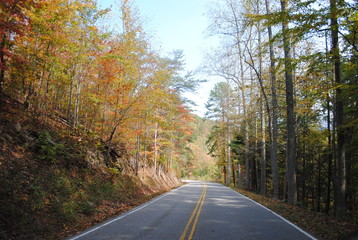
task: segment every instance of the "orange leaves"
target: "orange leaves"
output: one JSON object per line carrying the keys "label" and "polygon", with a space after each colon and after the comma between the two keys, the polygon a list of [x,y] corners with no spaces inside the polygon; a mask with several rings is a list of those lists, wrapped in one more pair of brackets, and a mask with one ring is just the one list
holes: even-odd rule
{"label": "orange leaves", "polygon": [[[15,53],[17,57],[12,57],[9,75],[12,79],[6,89],[8,94],[15,96],[38,108],[39,112],[49,112],[56,110],[65,118],[68,126],[76,129],[80,126],[87,130],[96,131],[110,145],[125,142],[126,147],[131,153],[145,151],[150,152],[155,133],[158,141],[157,153],[180,152],[178,141],[184,141],[192,133],[188,126],[192,118],[180,96],[180,92],[174,85],[181,68],[172,66],[173,60],[163,59],[149,47],[148,38],[142,28],[138,13],[132,9],[130,1],[122,2],[120,25],[124,27],[122,33],[107,31],[95,21],[106,12],[96,9],[95,1],[89,0],[82,1],[50,0],[41,1],[41,6],[35,4],[36,0],[18,1],[22,7],[5,28],[2,23],[0,31],[7,31],[12,27],[14,49],[1,48],[3,54]],[[13,2],[0,0],[1,9]],[[26,33],[20,36],[19,31]],[[0,66],[6,67],[1,61]],[[0,18],[0,22],[7,18]],[[31,27],[25,31],[25,27]]]}

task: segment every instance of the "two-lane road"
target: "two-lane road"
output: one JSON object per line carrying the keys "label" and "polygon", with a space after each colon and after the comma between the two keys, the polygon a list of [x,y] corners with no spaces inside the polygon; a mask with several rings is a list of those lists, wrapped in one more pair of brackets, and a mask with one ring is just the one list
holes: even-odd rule
{"label": "two-lane road", "polygon": [[119,239],[168,240],[175,239],[182,240],[187,239],[218,240],[241,239],[315,239],[315,238],[284,219],[258,204],[248,199],[242,195],[220,184],[205,182],[190,182],[190,183],[159,197],[120,216],[70,238],[72,240],[78,239],[82,240]]}

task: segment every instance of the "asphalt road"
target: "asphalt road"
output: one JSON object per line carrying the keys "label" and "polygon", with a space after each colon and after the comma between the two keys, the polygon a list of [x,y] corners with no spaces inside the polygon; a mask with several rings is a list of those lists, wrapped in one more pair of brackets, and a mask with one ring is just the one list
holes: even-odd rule
{"label": "asphalt road", "polygon": [[75,239],[86,240],[124,239],[147,240],[169,240],[173,239],[182,240],[186,239],[217,240],[246,239],[244,240],[257,239],[291,240],[302,239],[315,239],[315,238],[274,213],[240,194],[220,184],[205,182],[190,182],[183,186],[157,198],[122,215],[92,228],[68,239],[75,240]]}

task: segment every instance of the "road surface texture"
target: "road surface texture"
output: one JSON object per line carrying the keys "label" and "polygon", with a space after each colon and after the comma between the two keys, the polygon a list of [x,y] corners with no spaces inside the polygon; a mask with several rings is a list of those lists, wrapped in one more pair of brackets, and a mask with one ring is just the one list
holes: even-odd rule
{"label": "road surface texture", "polygon": [[92,228],[68,239],[75,240],[112,240],[122,239],[145,240],[179,240],[194,239],[208,240],[255,239],[294,240],[315,239],[315,238],[276,214],[238,193],[220,184],[207,182],[192,181],[183,186],[157,198],[122,215]]}

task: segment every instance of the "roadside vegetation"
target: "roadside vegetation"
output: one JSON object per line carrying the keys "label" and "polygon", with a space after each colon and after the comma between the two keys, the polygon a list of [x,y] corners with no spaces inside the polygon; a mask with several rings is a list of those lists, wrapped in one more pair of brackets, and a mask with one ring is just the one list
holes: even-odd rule
{"label": "roadside vegetation", "polygon": [[262,195],[241,189],[233,188],[235,190],[239,192],[249,198],[264,206],[288,220],[298,226],[318,239],[327,240],[335,240],[339,239],[352,240],[357,239],[358,233],[358,223],[357,219],[348,218],[339,220],[334,216],[310,211],[305,208],[291,205],[284,201],[270,198]]}
{"label": "roadside vegetation", "polygon": [[[210,92],[205,120],[190,113],[191,103],[183,96],[183,92],[195,92],[200,82],[190,73],[184,73],[184,53],[178,50],[163,56],[153,48],[138,11],[131,0],[117,1],[111,9],[99,9],[95,0],[70,1],[66,0],[0,0],[0,161],[0,239],[57,239],[124,211],[160,193],[180,184],[178,177],[205,180],[221,181],[245,189],[244,193],[322,239],[335,239],[357,229],[358,195],[358,129],[357,86],[358,58],[357,5],[351,1],[309,1],[287,0],[275,1],[235,0],[215,1],[207,11],[211,22],[207,34],[221,38],[220,48],[209,52],[203,70],[221,80]],[[108,26],[109,21],[117,24]]]}
{"label": "roadside vegetation", "polygon": [[331,1],[267,0],[263,1],[249,0],[222,0],[211,4],[207,11],[210,22],[207,33],[220,39],[221,43],[216,49],[208,51],[204,69],[211,75],[221,79],[211,91],[207,103],[207,112],[206,117],[215,122],[207,141],[209,152],[215,159],[219,168],[221,181],[243,189],[281,200],[317,213],[344,219],[356,220],[358,213],[358,153],[357,149],[358,137],[358,93],[357,4],[351,1]]}
{"label": "roadside vegetation", "polygon": [[[198,83],[192,76],[183,72],[183,53],[177,50],[163,57],[151,47],[150,37],[145,31],[138,11],[130,0],[119,1],[110,9],[100,9],[94,0],[73,1],[61,0],[21,0],[17,1],[0,1],[0,32],[2,37],[0,43],[0,187],[0,239],[55,239],[124,211],[156,194],[181,184],[175,174],[180,172],[182,162],[187,162],[187,152],[193,118],[186,100],[181,94],[185,91],[194,91]],[[107,25],[109,21],[115,22],[112,26]]]}
{"label": "roadside vegetation", "polygon": [[101,144],[100,139],[84,133],[80,134],[69,131],[64,124],[57,120],[47,117],[36,117],[20,103],[4,95],[1,100],[0,131],[0,206],[0,239],[61,239],[109,218],[124,212],[146,201],[155,196],[181,184],[174,172],[163,172],[155,177],[151,168],[140,168],[136,174],[125,162],[123,158],[113,157],[110,163],[105,162],[106,152]]}

